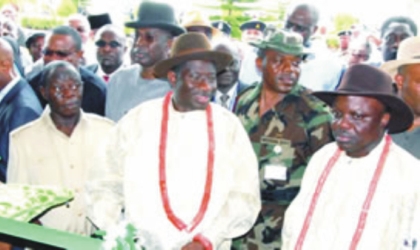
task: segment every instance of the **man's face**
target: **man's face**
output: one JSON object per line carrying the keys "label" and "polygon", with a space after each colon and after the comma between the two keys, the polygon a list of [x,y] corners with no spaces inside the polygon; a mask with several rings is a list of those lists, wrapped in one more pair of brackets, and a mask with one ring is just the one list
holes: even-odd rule
{"label": "man's face", "polygon": [[41,88],[44,97],[48,102],[52,112],[57,114],[63,117],[71,117],[77,115],[80,111],[81,104],[82,102],[83,86],[82,82],[79,82],[71,73],[67,72],[67,69],[57,69],[63,72],[54,75],[46,88],[47,89]]}
{"label": "man's face", "polygon": [[313,22],[310,11],[304,8],[297,8],[288,16],[285,24],[285,28],[301,34],[306,45],[310,37],[316,32],[317,28],[316,24],[314,23]]}
{"label": "man's face", "polygon": [[366,62],[369,58],[369,53],[365,45],[361,44],[359,45],[350,47],[348,65],[350,66]]}
{"label": "man's face", "polygon": [[370,97],[354,96],[338,96],[335,101],[332,108],[334,118],[332,124],[332,130],[339,148],[345,151],[348,156],[355,158],[365,156],[377,145],[383,136],[386,127],[390,118],[389,113],[386,113],[384,105],[376,99]]}
{"label": "man's face", "polygon": [[80,59],[82,55],[82,51],[76,51],[75,44],[71,36],[54,34],[53,33],[47,41],[46,47],[45,47],[43,59],[46,66],[49,62],[57,60],[63,60],[68,62],[72,64],[77,68],[79,64]]}
{"label": "man's face", "polygon": [[246,29],[242,31],[242,41],[248,43],[254,42],[258,42],[258,41],[262,40],[264,35],[263,32],[257,29]]}
{"label": "man's face", "polygon": [[32,57],[34,62],[41,58],[43,54],[42,50],[44,45],[45,39],[45,37],[39,37],[35,39],[36,40],[32,42],[29,47],[29,53],[30,53]]}
{"label": "man's face", "polygon": [[80,20],[69,20],[69,26],[76,30],[80,35],[82,40],[83,44],[85,44],[88,42],[90,33],[90,27],[88,27],[88,23],[84,22],[83,22]]}
{"label": "man's face", "polygon": [[216,69],[213,63],[209,61],[197,60],[187,62],[178,73],[171,71],[168,75],[168,79],[174,86],[174,92],[175,104],[180,111],[185,111],[202,110],[206,108],[215,92],[217,86],[216,73]]}
{"label": "man's face", "polygon": [[232,62],[222,71],[217,74],[217,83],[218,87],[228,86],[232,86],[234,84],[238,81],[240,66],[241,66],[240,57],[239,53],[232,51],[232,49],[227,46],[223,45],[219,45],[213,50],[226,53],[231,55],[233,58]]}
{"label": "man's face", "polygon": [[389,25],[382,38],[382,50],[383,60],[386,61],[395,60],[396,58],[398,49],[401,42],[406,38],[414,36],[408,24],[395,22]]}
{"label": "man's face", "polygon": [[125,51],[125,46],[123,38],[119,37],[115,32],[108,30],[110,31],[105,31],[101,34],[99,39],[95,43],[97,47],[97,59],[100,65],[104,68],[115,68],[115,70],[122,65]]}
{"label": "man's face", "polygon": [[170,45],[169,39],[171,39],[170,35],[166,32],[160,29],[154,28],[140,28],[136,30],[135,41],[132,48],[131,53],[131,59],[133,64],[137,63],[141,65],[146,68],[152,67],[157,63],[167,58],[169,53]]}
{"label": "man's face", "polygon": [[265,59],[257,58],[256,64],[261,70],[263,78],[264,84],[267,84],[267,87],[273,91],[283,94],[289,93],[296,84],[299,78],[300,74],[300,67],[299,67],[301,60],[301,56],[283,54],[283,53],[273,50],[265,50]]}
{"label": "man's face", "polygon": [[398,88],[399,89],[399,93],[403,99],[411,108],[416,116],[420,116],[420,64],[413,64],[409,65],[405,65],[400,79],[396,79]]}
{"label": "man's face", "polygon": [[340,38],[340,48],[343,50],[347,50],[347,49],[349,45],[350,40],[350,36],[348,35],[341,35]]}

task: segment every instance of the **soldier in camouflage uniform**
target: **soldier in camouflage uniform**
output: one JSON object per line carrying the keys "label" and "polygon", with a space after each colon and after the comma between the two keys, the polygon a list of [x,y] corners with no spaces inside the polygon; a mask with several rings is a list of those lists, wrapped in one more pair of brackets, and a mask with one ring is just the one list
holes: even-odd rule
{"label": "soldier in camouflage uniform", "polygon": [[246,90],[238,99],[235,111],[250,136],[255,152],[259,160],[262,206],[262,210],[256,223],[248,234],[234,241],[233,249],[281,249],[281,231],[285,210],[298,193],[302,177],[307,164],[313,153],[333,139],[330,126],[331,116],[324,103],[311,94],[307,89],[297,83],[300,73],[299,65],[303,54],[305,53],[302,38],[299,34],[288,31],[281,30],[276,32],[261,42],[254,45],[260,49],[257,61],[257,66],[262,72],[263,82]]}

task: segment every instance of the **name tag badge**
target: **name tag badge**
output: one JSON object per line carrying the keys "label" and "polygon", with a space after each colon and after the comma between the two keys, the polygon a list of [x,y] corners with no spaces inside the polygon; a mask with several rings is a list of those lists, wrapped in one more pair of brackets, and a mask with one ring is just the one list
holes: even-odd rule
{"label": "name tag badge", "polygon": [[287,181],[287,167],[277,164],[269,164],[264,167],[264,179],[278,180],[281,181]]}

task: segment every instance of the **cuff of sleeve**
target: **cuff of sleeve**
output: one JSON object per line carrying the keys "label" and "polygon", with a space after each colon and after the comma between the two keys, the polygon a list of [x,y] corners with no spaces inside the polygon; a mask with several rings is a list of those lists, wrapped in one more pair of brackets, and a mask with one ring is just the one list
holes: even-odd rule
{"label": "cuff of sleeve", "polygon": [[199,242],[200,243],[204,246],[205,250],[213,250],[213,246],[210,240],[201,234],[197,234],[193,239],[193,241]]}

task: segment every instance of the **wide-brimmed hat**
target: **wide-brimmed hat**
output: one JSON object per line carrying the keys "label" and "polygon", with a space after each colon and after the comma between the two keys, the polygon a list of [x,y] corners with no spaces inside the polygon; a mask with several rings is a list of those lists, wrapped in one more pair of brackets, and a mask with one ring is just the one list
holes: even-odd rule
{"label": "wide-brimmed hat", "polygon": [[337,90],[335,91],[324,91],[314,92],[313,94],[331,106],[338,95],[339,96],[343,95],[354,96],[363,96],[375,98],[385,105],[391,116],[388,126],[388,133],[396,133],[405,131],[412,125],[414,117],[412,111],[404,101],[395,94],[392,84],[393,84],[391,77],[387,73],[382,70],[372,66],[364,64],[357,64],[348,68],[343,77]]}
{"label": "wide-brimmed hat", "polygon": [[210,20],[202,11],[194,10],[186,13],[182,19],[182,23],[181,26],[188,30],[188,28],[193,27],[201,27],[206,28],[212,32],[212,36],[216,36],[219,32],[218,29],[214,28],[211,24]]}
{"label": "wide-brimmed hat", "polygon": [[392,60],[384,63],[381,67],[384,71],[388,73],[393,78],[397,73],[399,67],[405,65],[412,64],[416,64],[420,63],[420,37],[409,37],[402,41],[399,46],[397,54],[396,60]]}
{"label": "wide-brimmed hat", "polygon": [[125,26],[131,28],[143,28],[147,27],[152,28],[158,28],[169,31],[172,35],[177,36],[181,34],[185,33],[185,29],[180,26],[179,25],[176,19],[173,7],[165,3],[161,3],[145,1],[140,4],[137,16],[137,20],[135,21],[125,23]]}
{"label": "wide-brimmed hat", "polygon": [[232,60],[232,56],[226,53],[212,50],[211,44],[208,39],[204,34],[196,32],[193,32],[180,35],[174,42],[171,49],[171,57],[156,64],[154,70],[157,77],[161,78],[166,76],[168,71],[172,69],[176,66],[184,62],[192,60],[206,60],[214,62],[217,72],[219,72],[224,69]]}
{"label": "wide-brimmed hat", "polygon": [[295,32],[282,29],[281,30],[277,30],[264,38],[264,39],[258,42],[252,43],[250,44],[263,50],[268,49],[272,49],[281,52],[285,54],[298,55],[302,55],[310,53],[310,51],[304,47],[303,43],[303,39],[301,35]]}

